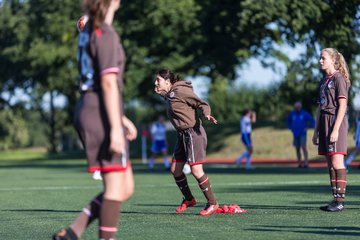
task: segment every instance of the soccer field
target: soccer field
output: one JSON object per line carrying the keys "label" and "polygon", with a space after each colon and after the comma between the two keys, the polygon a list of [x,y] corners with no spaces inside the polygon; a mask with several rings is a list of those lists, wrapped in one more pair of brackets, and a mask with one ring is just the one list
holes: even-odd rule
{"label": "soccer field", "polygon": [[[163,171],[160,165],[154,172],[149,172],[142,164],[134,163],[136,190],[134,196],[123,205],[118,239],[278,239],[358,239],[360,235],[360,170],[352,169],[348,176],[347,199],[346,210],[338,213],[321,212],[318,207],[331,201],[327,171],[323,168],[298,169],[291,167],[261,165],[251,172],[236,168],[232,165],[205,165],[215,193],[220,205],[237,203],[249,212],[238,214],[216,214],[206,217],[196,215],[205,203],[205,199],[192,176],[189,176],[189,183],[200,204],[183,213],[175,213],[174,209],[181,201],[181,196],[170,173]],[[91,174],[85,172],[84,160],[56,159],[58,160],[0,160],[0,194],[1,198],[0,211],[0,239],[50,239],[52,233],[62,227],[66,227],[92,196],[101,191],[101,182],[92,180]],[[82,239],[97,239],[97,231],[95,223],[87,230]]]}

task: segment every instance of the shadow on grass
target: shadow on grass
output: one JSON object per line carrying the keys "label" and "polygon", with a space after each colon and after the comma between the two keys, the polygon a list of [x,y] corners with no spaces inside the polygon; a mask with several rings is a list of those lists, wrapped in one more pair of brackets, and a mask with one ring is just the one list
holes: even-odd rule
{"label": "shadow on grass", "polygon": [[270,226],[262,225],[258,225],[260,226],[254,228],[244,229],[245,230],[252,231],[275,232],[280,232],[310,234],[326,235],[339,236],[360,236],[360,228],[358,227],[336,226],[332,227],[312,226],[284,226],[268,225]]}
{"label": "shadow on grass", "polygon": [[61,213],[79,213],[79,210],[61,210],[45,209],[5,209],[0,211],[11,212],[43,212],[50,213],[48,212]]}
{"label": "shadow on grass", "polygon": [[[324,202],[322,201],[299,201],[301,202],[296,202],[296,204],[315,204],[321,206],[319,205],[324,205]],[[346,206],[351,205],[359,205],[360,207],[360,201],[347,201],[346,199],[345,206],[346,207],[345,210],[349,208]]]}
{"label": "shadow on grass", "polygon": [[287,167],[276,165],[269,165],[255,166],[255,169],[251,170],[246,170],[242,167],[243,168],[239,168],[233,165],[219,165],[213,164],[215,165],[204,165],[204,170],[205,168],[206,173],[219,174],[239,174],[243,175],[272,174],[315,174],[326,173],[327,175],[328,171],[327,168],[307,168]]}
{"label": "shadow on grass", "polygon": [[[216,192],[221,193],[236,193],[255,192],[270,193],[272,194],[278,192],[296,192],[320,194],[329,194],[331,197],[331,193],[328,185],[300,185],[299,184],[293,185],[287,185],[277,184],[279,185],[261,186],[248,186],[220,187],[222,186],[216,187]],[[350,185],[347,189],[349,193],[353,196],[360,195],[360,186],[352,186]]]}

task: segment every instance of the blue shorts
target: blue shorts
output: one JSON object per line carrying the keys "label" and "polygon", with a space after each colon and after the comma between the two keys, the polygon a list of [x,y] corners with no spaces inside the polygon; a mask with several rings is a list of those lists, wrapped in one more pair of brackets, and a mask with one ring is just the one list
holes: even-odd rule
{"label": "blue shorts", "polygon": [[304,136],[294,137],[293,141],[293,145],[294,147],[298,147],[298,148],[302,146],[305,146],[306,144],[306,135],[302,135]]}
{"label": "blue shorts", "polygon": [[165,140],[156,140],[152,143],[151,150],[154,153],[162,153],[162,152],[167,150],[167,146]]}
{"label": "blue shorts", "polygon": [[241,139],[245,146],[248,147],[252,146],[251,133],[247,133],[249,134],[243,134],[241,135]]}

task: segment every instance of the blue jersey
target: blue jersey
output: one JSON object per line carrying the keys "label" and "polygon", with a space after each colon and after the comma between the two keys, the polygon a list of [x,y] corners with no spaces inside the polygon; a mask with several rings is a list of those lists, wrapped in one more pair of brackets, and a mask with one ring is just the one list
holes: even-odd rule
{"label": "blue jersey", "polygon": [[287,122],[287,126],[292,132],[295,138],[296,137],[306,136],[306,128],[313,128],[315,125],[315,121],[312,115],[306,111],[304,110],[300,110],[302,111],[293,111],[288,115]]}
{"label": "blue jersey", "polygon": [[358,118],[356,122],[356,130],[354,138],[356,143],[356,147],[359,148],[360,148],[360,118]]}

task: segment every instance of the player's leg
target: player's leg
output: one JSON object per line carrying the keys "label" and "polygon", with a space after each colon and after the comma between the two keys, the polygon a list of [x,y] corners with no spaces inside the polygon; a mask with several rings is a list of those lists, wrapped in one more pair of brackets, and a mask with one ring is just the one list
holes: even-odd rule
{"label": "player's leg", "polygon": [[170,162],[168,158],[168,154],[166,146],[164,146],[162,150],[162,153],[164,162],[164,166],[166,169],[170,169]]}
{"label": "player's leg", "polygon": [[128,167],[125,171],[117,171],[105,173],[103,174],[104,184],[105,192],[104,190],[103,201],[101,207],[99,221],[99,239],[114,239],[116,234],[118,230],[117,227],[120,215],[121,203],[128,199],[133,193],[134,189],[134,183],[133,179],[132,168]]}
{"label": "player's leg", "polygon": [[240,165],[242,160],[243,159],[248,156],[248,152],[246,151],[243,152],[243,153],[238,156],[235,162],[237,165]]}
{"label": "player's leg", "polygon": [[332,156],[331,155],[331,159],[332,165],[334,169],[336,177],[336,188],[334,196],[334,201],[335,199],[336,204],[331,207],[328,208],[329,211],[339,211],[343,210],[344,206],[346,187],[347,181],[347,177],[346,170],[344,164],[344,155],[340,154],[336,154]]}
{"label": "player's leg", "polygon": [[175,181],[183,196],[183,200],[180,206],[176,208],[176,212],[180,212],[184,211],[189,207],[193,206],[196,204],[196,200],[192,194],[190,189],[188,185],[187,178],[183,172],[183,169],[187,159],[185,150],[184,145],[184,133],[178,133],[177,136],[177,141],[174,150],[173,158],[171,167],[170,169],[174,177]]}
{"label": "player's leg", "polygon": [[[238,156],[235,162],[237,165],[241,165],[240,164],[242,160],[243,159],[247,157],[248,157],[249,154],[247,150],[245,151]],[[247,145],[247,139],[246,134],[241,134],[241,140],[246,148]]]}
{"label": "player's leg", "polygon": [[180,206],[176,208],[176,212],[180,212],[184,211],[189,207],[196,205],[196,200],[192,194],[190,188],[189,189],[187,178],[183,172],[183,167],[184,169],[185,162],[175,161],[173,161],[170,169],[174,177],[176,183],[183,196],[183,200]]}
{"label": "player's leg", "polygon": [[100,209],[103,197],[103,193],[100,193],[99,195],[93,198],[89,204],[85,207],[83,209],[76,218],[69,228],[60,230],[55,233],[52,238],[54,240],[75,240],[79,239],[89,224],[99,217]]}
{"label": "player's leg", "polygon": [[295,149],[296,153],[296,157],[299,169],[300,168],[302,167],[301,158],[301,150],[300,137],[295,137],[294,135],[293,140],[293,145]]}
{"label": "player's leg", "polygon": [[99,217],[100,209],[102,203],[103,197],[103,193],[100,193],[100,194],[93,198],[91,201],[83,210],[77,217],[71,225],[70,227],[76,235],[80,238],[83,233],[87,227],[89,225],[96,219]]}
{"label": "player's leg", "polygon": [[330,204],[323,206],[320,207],[321,210],[328,211],[328,208],[334,206],[336,203],[335,196],[336,198],[336,172],[332,164],[331,157],[332,156],[326,156],[327,163],[328,167],[328,171],[330,183],[331,190],[333,198],[333,200]]}
{"label": "player's leg", "polygon": [[201,215],[209,215],[215,212],[216,210],[219,206],[217,201],[212,190],[212,186],[211,186],[209,178],[205,173],[203,170],[203,168],[202,164],[198,164],[196,165],[192,165],[191,168],[193,176],[195,177],[198,182],[199,186],[207,200],[207,204],[203,210],[198,213]]}
{"label": "player's leg", "polygon": [[188,132],[188,137],[186,143],[189,162],[193,176],[195,177],[198,182],[199,186],[207,200],[207,204],[203,210],[198,213],[201,215],[209,215],[215,212],[219,206],[213,193],[209,178],[205,173],[203,169],[203,163],[205,162],[206,156],[207,137],[204,129],[201,125],[199,128],[195,128]]}
{"label": "player's leg", "polygon": [[150,170],[153,170],[155,166],[155,160],[158,155],[156,151],[152,151],[151,157],[150,157],[148,166]]}
{"label": "player's leg", "polygon": [[308,168],[309,164],[308,166],[308,155],[307,144],[306,146],[307,139],[306,135],[305,135],[301,137],[300,141],[303,154],[304,163],[304,167],[307,168]]}
{"label": "player's leg", "polygon": [[252,167],[252,158],[251,156],[253,152],[253,148],[250,141],[250,145],[247,146],[247,150],[248,154],[246,156],[246,164],[245,169],[248,170],[254,169]]}
{"label": "player's leg", "polygon": [[151,146],[151,150],[152,154],[149,160],[149,164],[148,166],[150,170],[154,169],[155,163],[155,157],[156,159],[158,152],[159,154],[158,145],[157,141],[153,141],[152,145]]}
{"label": "player's leg", "polygon": [[[90,202],[77,217],[68,229],[63,229],[57,232],[53,237],[53,239],[58,240],[74,240],[80,238],[84,231],[86,230],[87,226],[100,217],[100,212],[102,208],[103,198],[104,193],[100,193],[100,194],[93,198]],[[119,182],[125,183],[121,187],[123,191],[121,194],[122,195],[121,200],[124,201],[133,194],[134,186],[133,176],[132,171],[130,166],[126,171],[119,174]],[[109,173],[104,175],[109,176]],[[103,183],[105,184],[106,179]],[[118,173],[117,171],[113,173]]]}
{"label": "player's leg", "polygon": [[302,148],[304,161],[304,166],[306,169],[309,165],[308,160],[308,151],[306,146],[306,142],[301,148]]}

